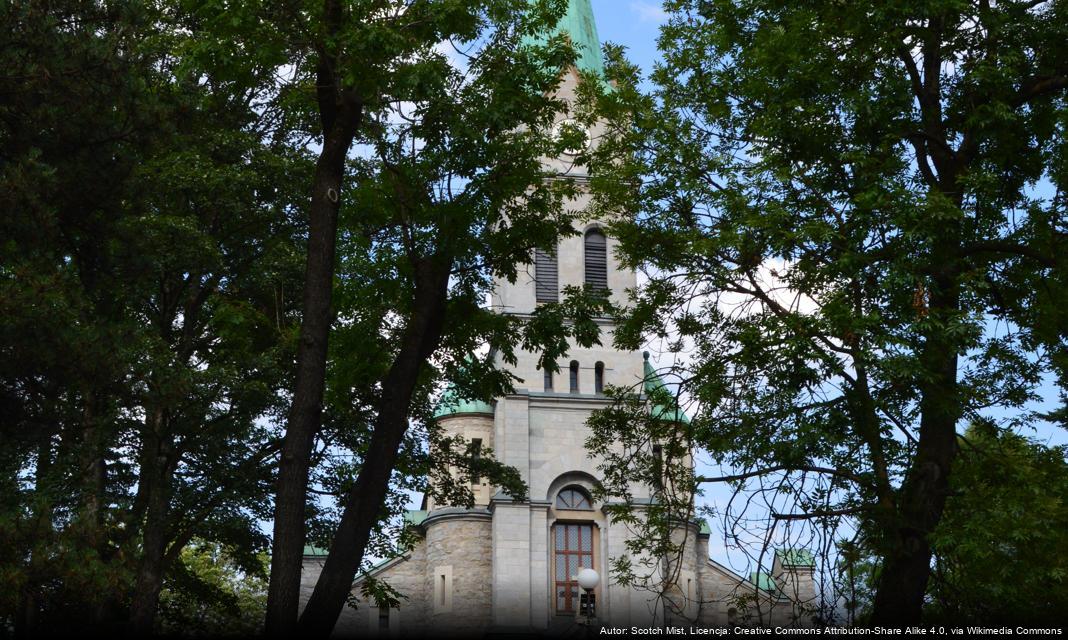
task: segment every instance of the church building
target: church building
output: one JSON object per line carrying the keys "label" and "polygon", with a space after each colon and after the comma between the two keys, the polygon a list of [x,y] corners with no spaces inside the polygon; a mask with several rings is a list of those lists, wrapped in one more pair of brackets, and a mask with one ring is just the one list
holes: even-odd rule
{"label": "church building", "polygon": [[[584,444],[590,432],[585,422],[592,412],[610,405],[603,392],[606,385],[662,385],[646,354],[612,349],[612,323],[603,321],[601,347],[573,347],[555,375],[537,368],[537,354],[518,352],[516,391],[491,403],[463,401],[447,393],[434,417],[445,431],[493,451],[500,461],[517,469],[529,487],[528,500],[516,501],[479,478],[472,478],[473,508],[456,507],[425,500],[420,510],[409,512],[407,521],[418,530],[418,541],[410,551],[373,569],[372,574],[406,596],[397,608],[380,609],[368,601],[344,609],[334,633],[340,636],[537,635],[556,637],[579,633],[580,588],[576,576],[581,568],[593,568],[600,580],[595,589],[597,627],[773,624],[779,626],[810,626],[815,595],[812,554],[798,549],[777,552],[771,572],[744,578],[709,558],[710,529],[702,521],[685,524],[686,543],[673,598],[657,598],[655,593],[615,584],[610,569],[610,560],[625,555],[629,528],[612,520],[595,499],[597,461],[589,459]],[[636,287],[636,273],[620,267],[614,256],[615,242],[598,220],[587,220],[576,227],[577,234],[561,240],[555,253],[537,252],[515,283],[497,281],[491,304],[497,312],[530,315],[539,303],[557,301],[565,285],[605,288],[614,302],[624,304],[627,290]],[[558,28],[570,37],[579,55],[575,66],[566,70],[559,90],[566,101],[574,98],[581,70],[603,74],[603,59],[589,0],[572,0]],[[568,206],[583,211],[590,196],[581,193],[586,171],[574,162],[575,154],[546,160],[557,174],[575,179],[581,194]],[[303,558],[302,602],[309,596],[325,558],[310,547]],[[654,408],[670,419],[685,421],[683,413]],[[587,132],[587,144],[596,144],[599,132],[596,126]],[[635,500],[650,499],[651,492],[635,491]],[[352,592],[360,598],[358,582]]]}

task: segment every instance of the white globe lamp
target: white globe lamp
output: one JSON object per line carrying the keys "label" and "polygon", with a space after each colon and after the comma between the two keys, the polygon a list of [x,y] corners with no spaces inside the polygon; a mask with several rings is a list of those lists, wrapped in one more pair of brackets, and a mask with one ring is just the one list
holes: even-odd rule
{"label": "white globe lamp", "polygon": [[592,622],[596,617],[596,610],[594,589],[598,586],[600,578],[598,573],[591,568],[582,568],[576,577],[577,582],[584,592],[580,597],[580,613],[581,619],[580,624],[586,625],[588,635],[592,634]]}
{"label": "white globe lamp", "polygon": [[595,589],[599,583],[599,573],[591,568],[582,568],[577,575],[577,580],[581,588],[588,591]]}

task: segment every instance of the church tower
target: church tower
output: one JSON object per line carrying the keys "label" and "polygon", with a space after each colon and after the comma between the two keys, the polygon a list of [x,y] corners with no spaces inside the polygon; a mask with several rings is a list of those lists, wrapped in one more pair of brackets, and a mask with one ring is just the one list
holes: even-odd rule
{"label": "church tower", "polygon": [[[595,593],[600,617],[621,625],[653,623],[656,604],[645,601],[648,595],[610,584],[608,560],[625,554],[626,528],[613,524],[593,498],[597,463],[588,457],[584,444],[589,432],[585,422],[593,411],[609,406],[603,392],[606,385],[630,386],[641,383],[644,375],[642,354],[612,348],[613,326],[606,318],[601,324],[601,346],[586,348],[571,344],[566,361],[558,362],[558,374],[537,368],[538,354],[521,352],[512,371],[519,379],[515,393],[496,401],[494,450],[501,461],[518,469],[529,486],[529,502],[518,503],[499,495],[492,503],[493,625],[497,627],[527,626],[552,632],[573,624],[579,607],[579,589],[575,577],[581,567],[596,569],[602,579]],[[627,290],[637,287],[635,272],[620,267],[615,256],[616,241],[604,231],[607,221],[579,217],[573,234],[560,240],[554,252],[539,251],[514,283],[498,280],[491,302],[495,312],[529,316],[539,304],[558,301],[565,286],[585,286],[606,290],[613,303],[625,304]],[[582,72],[604,75],[600,44],[589,0],[572,0],[557,29],[569,36],[577,54],[576,66],[565,70],[557,97],[573,105]],[[587,170],[574,159],[582,149],[546,161],[555,173],[574,180],[579,195],[566,206],[583,212],[589,203]],[[585,131],[588,145],[596,145],[602,132],[598,124]],[[568,121],[561,113],[560,124]]]}
{"label": "church tower", "polygon": [[[614,350],[612,322],[601,320],[601,346],[586,348],[573,344],[556,374],[538,368],[538,354],[519,352],[514,367],[498,361],[518,378],[513,393],[489,403],[465,400],[447,392],[433,418],[446,433],[461,436],[476,450],[491,447],[500,461],[517,469],[529,488],[528,500],[517,501],[480,478],[470,478],[475,505],[471,509],[425,501],[421,510],[408,512],[407,520],[422,537],[408,554],[379,565],[370,573],[407,597],[397,609],[380,610],[370,601],[345,610],[334,633],[355,636],[530,634],[555,637],[577,633],[580,590],[576,576],[581,568],[593,568],[601,578],[595,592],[598,623],[627,628],[687,622],[726,624],[740,615],[733,603],[749,599],[780,610],[779,621],[788,623],[787,611],[797,611],[784,594],[775,592],[775,579],[748,581],[708,559],[709,529],[697,522],[684,524],[687,542],[673,595],[663,599],[650,592],[613,583],[609,561],[627,554],[628,527],[614,521],[594,497],[598,462],[590,458],[584,444],[590,433],[586,423],[592,412],[610,405],[602,390],[608,385],[646,388],[663,384],[642,352]],[[615,256],[616,241],[604,231],[608,221],[579,218],[573,235],[561,239],[554,251],[537,251],[515,281],[497,280],[490,301],[495,312],[527,317],[541,304],[558,301],[565,286],[587,286],[603,289],[620,306],[637,283],[635,272],[621,267]],[[581,72],[605,73],[590,0],[571,0],[557,29],[568,35],[578,55],[575,66],[564,70],[557,98],[574,103]],[[544,160],[555,174],[575,180],[578,194],[567,206],[578,213],[590,203],[587,169],[575,162],[581,150]],[[309,594],[322,561],[315,549],[306,550],[304,584]],[[659,407],[652,409],[670,420],[687,421],[682,413]],[[596,125],[586,132],[587,144],[596,145],[604,127]],[[651,499],[651,491],[637,486],[632,494],[637,502]],[[797,576],[780,566],[784,584]],[[360,583],[352,592],[360,600]],[[562,113],[558,124],[570,124]]]}
{"label": "church tower", "polygon": [[[539,354],[519,352],[517,364],[508,367],[519,380],[513,394],[497,399],[494,407],[443,403],[437,420],[448,431],[493,448],[498,460],[517,469],[529,487],[529,500],[520,502],[480,486],[473,486],[478,507],[485,505],[487,533],[478,554],[490,559],[489,619],[484,621],[492,629],[555,632],[574,625],[580,591],[575,577],[581,567],[596,569],[602,578],[595,592],[600,616],[624,624],[650,624],[655,614],[642,594],[610,584],[608,558],[624,555],[625,529],[614,526],[594,498],[596,462],[589,459],[584,444],[589,432],[585,423],[592,412],[609,404],[603,392],[606,385],[636,385],[644,378],[643,358],[639,352],[612,349],[613,326],[606,318],[601,324],[601,346],[586,348],[571,344],[566,361],[558,362],[558,374],[537,368]],[[495,312],[527,317],[541,304],[559,301],[565,287],[585,285],[605,290],[614,303],[624,304],[627,290],[636,287],[636,273],[617,264],[614,239],[605,233],[606,220],[585,220],[580,215],[573,235],[561,239],[554,251],[538,251],[514,282],[498,279],[490,301]],[[581,72],[604,74],[600,45],[589,0],[572,0],[557,28],[569,37],[577,53],[576,65],[564,70],[557,97],[571,104],[575,99]],[[589,205],[587,169],[575,161],[582,149],[545,161],[555,174],[574,180],[579,195],[565,206],[579,213]],[[426,521],[428,550],[436,537],[433,530],[451,519],[473,528],[472,514],[430,509]],[[439,570],[439,581],[451,571],[455,608],[460,558]],[[597,125],[586,131],[587,144],[596,145],[602,129]],[[561,113],[558,124],[573,124]]]}

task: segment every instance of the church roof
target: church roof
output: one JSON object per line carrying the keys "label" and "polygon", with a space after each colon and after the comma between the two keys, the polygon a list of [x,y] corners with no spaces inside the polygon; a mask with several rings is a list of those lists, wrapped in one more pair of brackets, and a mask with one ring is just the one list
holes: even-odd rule
{"label": "church roof", "polygon": [[454,386],[450,385],[443,394],[437,406],[433,415],[435,419],[461,414],[487,414],[492,416],[495,411],[494,407],[490,404],[479,400],[469,400],[458,397]]}
{"label": "church roof", "polygon": [[426,518],[428,514],[428,510],[407,510],[403,516],[405,523],[414,526],[420,525]]}
{"label": "church roof", "polygon": [[576,66],[580,71],[593,72],[604,78],[604,63],[601,50],[601,43],[599,39],[590,0],[569,0],[566,12],[554,29],[545,33],[534,41],[539,42],[545,42],[551,37],[561,33],[567,34],[577,55]]}
{"label": "church roof", "polygon": [[804,549],[780,549],[776,551],[776,555],[783,566],[798,567],[815,567],[815,561],[814,555],[809,551]]}
{"label": "church roof", "polygon": [[[686,413],[679,408],[676,401],[672,406],[668,406],[661,404],[657,404],[653,406],[650,412],[653,417],[664,420],[678,422],[685,424],[689,424],[690,420]],[[666,385],[662,379],[656,372],[649,360],[649,352],[643,352],[644,364],[644,388],[647,393],[651,393],[666,388]]]}
{"label": "church roof", "polygon": [[779,588],[772,576],[764,572],[752,572],[750,575],[750,582],[760,589],[773,593],[777,592]]}

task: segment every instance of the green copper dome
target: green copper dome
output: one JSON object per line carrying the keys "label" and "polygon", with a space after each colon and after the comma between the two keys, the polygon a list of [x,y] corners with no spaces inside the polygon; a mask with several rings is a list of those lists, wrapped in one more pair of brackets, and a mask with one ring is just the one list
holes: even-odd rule
{"label": "green copper dome", "polygon": [[[654,418],[686,424],[690,424],[690,419],[676,404],[673,406],[667,406],[658,404],[652,407],[650,413]],[[649,352],[643,352],[644,364],[644,388],[647,393],[651,393],[661,389],[665,389],[666,385],[653,368],[649,360]]]}
{"label": "green copper dome", "polygon": [[577,55],[576,65],[580,71],[593,72],[604,78],[604,63],[601,50],[601,43],[599,39],[590,0],[569,0],[566,12],[552,31],[545,34],[537,40],[542,42],[559,33],[564,33],[568,35]]}
{"label": "green copper dome", "polygon": [[474,401],[458,398],[454,388],[450,385],[442,396],[433,415],[435,419],[461,414],[483,414],[494,415],[495,409],[491,404],[481,401]]}

